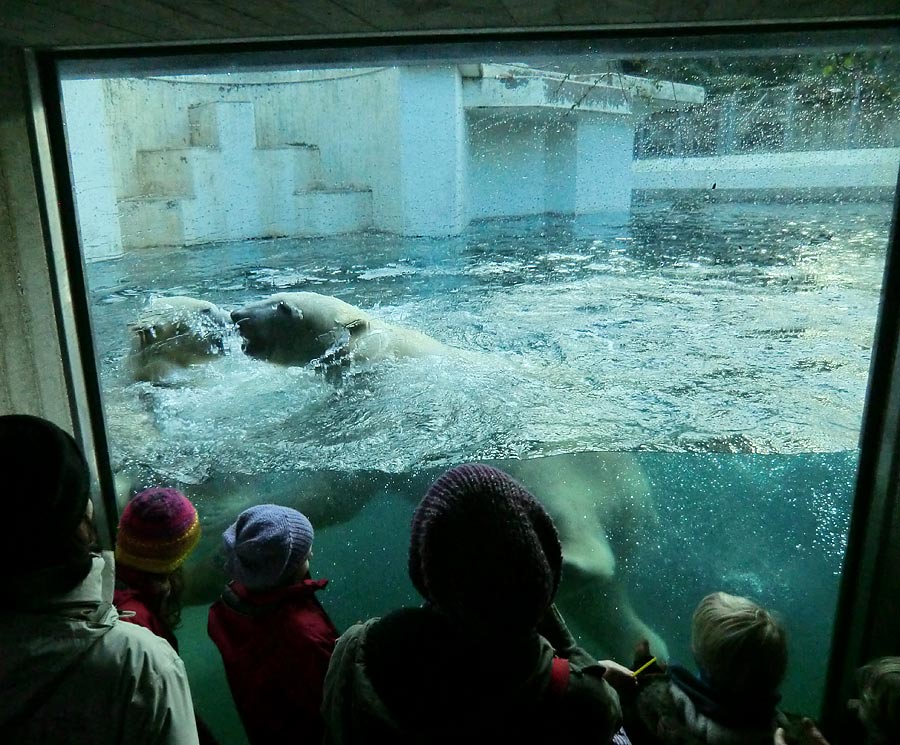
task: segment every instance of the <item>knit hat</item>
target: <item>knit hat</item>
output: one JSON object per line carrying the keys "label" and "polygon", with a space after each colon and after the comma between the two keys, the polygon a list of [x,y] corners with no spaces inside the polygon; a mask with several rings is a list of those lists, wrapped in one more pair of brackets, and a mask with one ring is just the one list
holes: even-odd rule
{"label": "knit hat", "polygon": [[200,526],[197,512],[192,503],[181,492],[172,488],[152,487],[140,492],[129,501],[122,513],[119,524],[115,555],[118,563],[128,567],[156,574],[169,574],[181,565],[195,547],[200,537]]}
{"label": "knit hat", "polygon": [[51,566],[58,556],[53,547],[61,540],[71,537],[84,517],[89,499],[90,479],[89,469],[80,449],[72,437],[52,422],[29,415],[0,415],[0,451],[7,466],[4,470],[4,490],[10,497],[4,503],[4,521],[9,527],[0,543],[0,564],[8,569],[19,566],[18,560],[13,562],[14,557],[21,557],[26,551],[32,568]]}
{"label": "knit hat", "polygon": [[223,534],[226,574],[251,590],[267,590],[286,584],[295,574],[309,554],[314,538],[314,528],[304,514],[291,508],[269,504],[264,504],[251,507],[241,513],[235,522]]}
{"label": "knit hat", "polygon": [[555,526],[542,505],[524,487],[503,471],[482,464],[465,464],[449,470],[435,481],[417,507],[412,520],[409,559],[409,576],[419,593],[439,611],[470,630],[482,633],[530,633],[553,601],[559,584],[562,564],[561,546]]}

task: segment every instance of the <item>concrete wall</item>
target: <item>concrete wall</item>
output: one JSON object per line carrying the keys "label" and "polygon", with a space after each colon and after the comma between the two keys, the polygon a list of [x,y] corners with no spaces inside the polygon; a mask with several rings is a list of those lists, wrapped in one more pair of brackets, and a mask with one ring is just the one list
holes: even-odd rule
{"label": "concrete wall", "polygon": [[594,214],[606,211],[627,211],[631,205],[631,194],[633,186],[632,158],[634,142],[634,121],[632,116],[614,116],[606,114],[583,114],[577,126],[576,184],[575,206],[572,212],[579,215]]}
{"label": "concrete wall", "polygon": [[461,233],[471,219],[548,212],[586,214],[629,208],[634,123],[620,90],[613,113],[602,113],[593,99],[577,111],[548,98],[546,81],[535,77],[511,107],[490,104],[507,89],[493,78],[480,78],[480,89],[469,79],[466,87],[456,64],[401,67],[92,80],[74,76],[63,84],[74,180],[85,255],[89,260],[110,257],[122,251],[158,245],[183,245],[274,236],[326,235],[372,228],[409,235],[443,236]]}
{"label": "concrete wall", "polygon": [[[111,133],[108,127],[96,125],[98,119],[90,118],[86,127],[84,121],[73,121],[68,130],[70,163],[73,173],[79,174],[75,193],[81,243],[87,256],[105,258],[119,255],[122,251],[122,235],[119,221],[115,175],[111,145]],[[73,80],[66,88],[66,105],[76,112],[103,112],[105,108],[105,87],[102,80]]]}
{"label": "concrete wall", "polygon": [[793,152],[779,153],[738,155],[703,158],[673,158],[634,161],[634,188],[650,190],[669,189],[710,189],[714,183],[717,189],[786,189],[864,187],[895,187],[900,166],[900,148],[861,150]]}
{"label": "concrete wall", "polygon": [[[283,235],[328,234],[362,229],[396,214],[400,191],[396,170],[399,159],[398,118],[398,70],[377,68],[256,76],[244,74],[239,85],[229,76],[185,76],[160,78],[87,80],[75,77],[63,83],[64,102],[68,118],[73,171],[87,257],[100,258],[115,254],[117,242],[108,235],[121,227],[120,244],[127,248]],[[378,185],[376,194],[367,189],[369,182]]]}
{"label": "concrete wall", "polygon": [[26,117],[26,83],[21,54],[0,47],[0,97],[4,101],[0,111],[0,262],[0,414],[27,413],[47,417],[71,432],[72,424],[62,360],[63,353],[55,317],[49,265],[44,241]]}
{"label": "concrete wall", "polygon": [[397,106],[399,117],[397,132],[400,159],[392,166],[399,178],[400,208],[392,215],[384,215],[375,225],[403,234],[436,236],[458,234],[466,225],[464,202],[467,181],[466,166],[466,137],[461,78],[456,66],[436,67],[406,67],[399,72],[400,86]]}

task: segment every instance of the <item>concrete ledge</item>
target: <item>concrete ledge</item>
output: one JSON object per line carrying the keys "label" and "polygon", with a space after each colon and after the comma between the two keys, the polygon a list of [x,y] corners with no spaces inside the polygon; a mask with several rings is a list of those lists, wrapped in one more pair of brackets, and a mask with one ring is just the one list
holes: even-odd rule
{"label": "concrete ledge", "polygon": [[634,161],[634,189],[713,189],[748,189],[759,190],[774,189],[895,187],[900,167],[900,148],[857,149],[856,150],[791,152],[737,155],[702,158],[671,158]]}
{"label": "concrete ledge", "polygon": [[761,203],[784,204],[836,203],[891,202],[894,195],[894,188],[886,187],[810,187],[802,188],[757,189],[650,189],[636,190],[633,194],[633,205],[649,204],[658,205],[662,202],[668,202],[684,212],[699,208],[704,204],[727,203]]}
{"label": "concrete ledge", "polygon": [[184,225],[181,200],[162,198],[131,198],[118,201],[119,217],[123,247],[127,249],[138,249],[161,245],[178,245],[184,243]]}
{"label": "concrete ledge", "polygon": [[323,235],[333,235],[360,231],[372,227],[372,191],[368,189],[318,189],[297,193],[295,196],[299,217],[297,234],[314,236]]}

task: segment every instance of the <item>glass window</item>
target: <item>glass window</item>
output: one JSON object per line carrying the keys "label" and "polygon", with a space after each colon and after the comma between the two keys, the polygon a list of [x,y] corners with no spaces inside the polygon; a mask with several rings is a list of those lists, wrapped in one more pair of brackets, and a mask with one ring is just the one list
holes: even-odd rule
{"label": "glass window", "polygon": [[792,659],[784,690],[786,707],[815,714],[820,702],[856,471],[858,441],[900,152],[900,57],[895,46],[829,49],[814,40],[803,51],[722,50],[675,54],[670,39],[638,54],[605,54],[600,44],[569,54],[538,45],[527,51],[444,54],[397,63],[387,51],[332,50],[328,63],[300,54],[203,62],[63,63],[61,73],[66,134],[112,467],[123,499],[140,486],[161,483],[181,487],[200,509],[205,536],[190,563],[182,647],[203,714],[228,737],[227,687],[209,661],[204,614],[224,581],[217,555],[221,533],[243,508],[268,501],[306,511],[317,528],[314,574],[331,578],[325,601],[339,627],[418,600],[405,574],[409,518],[417,501],[441,470],[464,461],[488,461],[512,472],[547,503],[561,531],[567,562],[559,605],[585,647],[627,663],[639,635],[690,667],[690,614],[701,596],[718,589],[750,597],[784,615]]}

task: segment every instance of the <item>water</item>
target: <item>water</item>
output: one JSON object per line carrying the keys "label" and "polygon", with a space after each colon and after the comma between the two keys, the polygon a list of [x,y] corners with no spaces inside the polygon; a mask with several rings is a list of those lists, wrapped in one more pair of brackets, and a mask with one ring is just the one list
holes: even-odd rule
{"label": "water", "polygon": [[[87,267],[113,467],[133,483],[167,482],[182,486],[199,507],[206,535],[190,564],[194,601],[208,603],[220,581],[216,554],[219,532],[249,503],[273,501],[302,507],[317,525],[316,572],[333,578],[325,599],[339,627],[417,600],[404,574],[408,521],[416,500],[441,469],[465,460],[488,460],[515,470],[536,466],[571,486],[561,497],[592,513],[618,556],[618,572],[639,615],[664,637],[674,658],[689,662],[689,614],[702,595],[717,588],[748,595],[783,612],[791,635],[792,666],[785,690],[788,705],[813,713],[818,706],[851,502],[858,436],[890,218],[889,204],[721,205],[699,202],[647,204],[618,219],[578,223],[554,217],[499,220],[476,224],[461,236],[439,240],[374,234],[145,251]],[[306,368],[285,368],[246,358],[234,337],[224,358],[181,372],[163,386],[129,380],[127,327],[154,294],[199,296],[230,309],[276,292],[301,290],[335,295],[393,323],[415,327],[457,350],[440,357],[355,365],[334,383]],[[182,637],[189,668],[202,646],[204,606],[190,611]],[[601,655],[605,632],[595,626],[581,637]],[[217,687],[203,683],[207,697],[224,695],[219,674]],[[570,603],[569,618],[583,610]]]}

